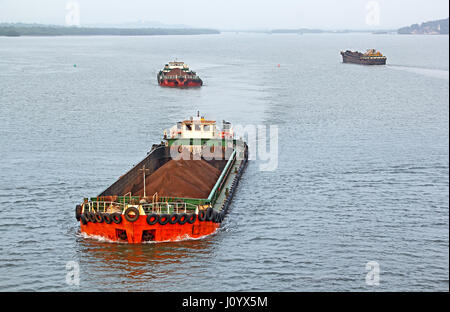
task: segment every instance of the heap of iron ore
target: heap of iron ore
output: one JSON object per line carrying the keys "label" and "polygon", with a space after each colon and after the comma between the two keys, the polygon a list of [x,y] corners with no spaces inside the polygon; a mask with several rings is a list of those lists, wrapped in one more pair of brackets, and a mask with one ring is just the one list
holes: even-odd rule
{"label": "heap of iron ore", "polygon": [[[191,198],[207,198],[220,175],[220,171],[205,160],[184,160],[171,160],[159,168],[153,173],[146,177],[146,194],[148,198],[152,196],[157,192],[159,196]],[[132,196],[144,196],[143,178],[136,181],[128,185],[124,189],[124,194],[131,192]]]}

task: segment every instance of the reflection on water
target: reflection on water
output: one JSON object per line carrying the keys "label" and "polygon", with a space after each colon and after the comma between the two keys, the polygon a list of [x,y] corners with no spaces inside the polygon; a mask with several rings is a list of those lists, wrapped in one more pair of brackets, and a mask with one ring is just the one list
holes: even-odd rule
{"label": "reflection on water", "polygon": [[[186,273],[200,264],[187,266],[186,263],[193,263],[200,257],[204,257],[211,258],[214,251],[214,234],[210,237],[197,240],[189,240],[178,242],[139,244],[113,243],[100,241],[90,238],[80,238],[79,243],[79,252],[81,272],[81,284],[83,284],[83,280],[94,281],[98,281],[100,289],[107,286],[111,287],[111,279],[122,281],[123,286],[133,288],[135,284],[142,284],[145,290],[156,290],[151,287],[153,282],[161,280],[161,276],[175,276],[180,267],[185,267]],[[133,282],[125,282],[130,280]]]}

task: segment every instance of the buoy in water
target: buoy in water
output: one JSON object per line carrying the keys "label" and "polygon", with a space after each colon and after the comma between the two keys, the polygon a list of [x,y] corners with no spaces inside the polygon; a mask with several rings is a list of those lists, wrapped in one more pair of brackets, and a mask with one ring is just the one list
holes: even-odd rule
{"label": "buoy in water", "polygon": [[280,67],[280,64],[278,64],[277,67]]}
{"label": "buoy in water", "polygon": [[73,67],[76,68],[77,66],[78,65],[74,64]]}

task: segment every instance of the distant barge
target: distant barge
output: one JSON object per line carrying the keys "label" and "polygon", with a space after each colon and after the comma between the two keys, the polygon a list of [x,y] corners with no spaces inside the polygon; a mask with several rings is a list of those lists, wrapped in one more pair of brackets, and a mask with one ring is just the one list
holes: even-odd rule
{"label": "distant barge", "polygon": [[355,52],[347,50],[346,52],[342,51],[340,52],[342,56],[343,60],[343,63],[350,63],[366,65],[385,65],[387,60],[386,56],[383,56],[380,52],[375,50],[376,49],[371,49],[363,53],[357,51]]}
{"label": "distant barge", "polygon": [[115,242],[141,243],[155,241],[175,241],[192,238],[199,238],[214,233],[225,217],[232,198],[248,160],[248,146],[244,141],[235,137],[230,123],[224,121],[220,131],[215,121],[192,117],[188,120],[182,121],[164,133],[164,141],[153,146],[147,157],[125,174],[98,196],[93,198],[85,198],[82,204],[76,206],[75,215],[80,224],[81,232],[90,236],[102,237]]}
{"label": "distant barge", "polygon": [[183,62],[176,62],[170,62],[158,73],[157,78],[158,83],[160,86],[185,88],[188,87],[201,87],[203,84],[203,82],[198,75],[194,71],[190,70],[188,66]]}

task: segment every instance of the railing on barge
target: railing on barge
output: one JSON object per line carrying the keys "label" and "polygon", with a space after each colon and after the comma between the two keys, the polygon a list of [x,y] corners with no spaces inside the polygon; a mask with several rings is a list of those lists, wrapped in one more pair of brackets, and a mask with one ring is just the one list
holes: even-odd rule
{"label": "railing on barge", "polygon": [[146,215],[154,213],[158,214],[185,213],[195,213],[198,207],[197,205],[190,204],[185,202],[183,203],[178,202],[170,203],[166,202],[144,203],[134,205],[124,204],[119,202],[105,201],[98,201],[96,202],[92,202],[84,203],[83,209],[84,208],[83,212],[90,211],[88,212],[93,212],[112,213],[117,212],[122,213],[129,206],[138,207],[142,209]]}
{"label": "railing on barge", "polygon": [[219,196],[223,186],[236,160],[236,150],[234,150],[229,159],[219,178],[210,193],[207,200],[211,205],[214,205],[216,201]]}

